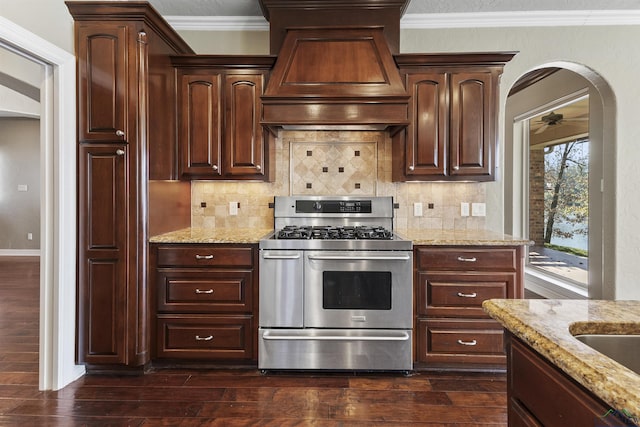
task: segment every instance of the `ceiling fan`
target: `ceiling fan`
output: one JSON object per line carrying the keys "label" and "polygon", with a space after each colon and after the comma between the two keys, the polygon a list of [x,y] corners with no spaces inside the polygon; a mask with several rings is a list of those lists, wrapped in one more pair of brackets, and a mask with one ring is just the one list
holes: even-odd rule
{"label": "ceiling fan", "polygon": [[540,120],[535,123],[542,123],[542,126],[533,134],[540,134],[545,131],[548,127],[558,125],[564,122],[569,121],[589,121],[588,117],[583,117],[569,118],[565,119],[563,114],[552,111],[549,114],[542,116]]}

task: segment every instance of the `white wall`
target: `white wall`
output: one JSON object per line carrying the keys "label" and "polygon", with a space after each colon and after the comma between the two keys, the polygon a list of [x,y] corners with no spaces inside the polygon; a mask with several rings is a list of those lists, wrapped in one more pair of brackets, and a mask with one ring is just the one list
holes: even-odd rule
{"label": "white wall", "polygon": [[[517,79],[526,72],[541,65],[558,61],[567,61],[586,65],[604,78],[615,93],[617,117],[615,124],[617,137],[616,214],[616,299],[640,299],[640,285],[636,279],[640,274],[640,246],[637,242],[640,231],[640,198],[636,196],[640,181],[636,168],[640,161],[640,128],[637,123],[640,106],[640,87],[637,83],[637,71],[640,67],[640,54],[635,43],[640,37],[640,26],[591,26],[583,27],[506,28],[403,30],[401,34],[401,52],[455,52],[512,50],[521,52],[507,65],[502,79],[501,104],[504,108],[507,92]],[[62,0],[16,0],[9,2],[3,0],[0,14],[68,51],[72,51],[72,20]],[[489,229],[503,230],[504,220],[500,213],[504,204],[504,181],[487,184],[488,222]],[[187,38],[196,45],[199,53],[227,53],[224,45],[215,43],[222,33],[212,32],[199,42],[201,34],[191,33]],[[254,39],[250,37],[238,45],[238,53],[257,53]],[[504,110],[500,116],[502,142],[504,134]],[[504,156],[500,155],[500,167],[504,168]],[[39,19],[32,10],[38,10]]]}
{"label": "white wall", "polygon": [[[40,121],[36,119],[12,118],[0,118],[0,249],[40,249],[40,172]],[[18,186],[26,186],[27,191],[18,191]],[[32,240],[27,240],[27,233],[32,233]]]}

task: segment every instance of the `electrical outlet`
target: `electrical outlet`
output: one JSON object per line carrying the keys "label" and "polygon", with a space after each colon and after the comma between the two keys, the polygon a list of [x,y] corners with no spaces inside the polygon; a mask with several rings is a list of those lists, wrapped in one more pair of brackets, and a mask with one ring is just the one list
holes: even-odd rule
{"label": "electrical outlet", "polygon": [[229,215],[236,216],[234,215],[238,215],[238,202],[229,202]]}
{"label": "electrical outlet", "polygon": [[27,232],[27,240],[33,240],[33,233],[29,232],[28,234]]}
{"label": "electrical outlet", "polygon": [[417,202],[413,204],[414,212],[414,216],[418,217],[423,216],[423,206],[421,202]]}
{"label": "electrical outlet", "polygon": [[27,192],[28,190],[28,185],[26,184],[18,184],[18,188],[17,186],[18,192]]}
{"label": "electrical outlet", "polygon": [[486,216],[486,204],[484,203],[472,203],[472,216],[478,216],[482,217]]}
{"label": "electrical outlet", "polygon": [[461,216],[466,217],[468,217],[470,214],[469,207],[469,203],[467,202],[462,202],[461,205]]}

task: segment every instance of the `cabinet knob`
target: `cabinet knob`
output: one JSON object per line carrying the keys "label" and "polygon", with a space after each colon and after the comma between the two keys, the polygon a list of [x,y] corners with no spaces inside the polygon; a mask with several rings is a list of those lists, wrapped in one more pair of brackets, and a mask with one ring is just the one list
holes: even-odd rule
{"label": "cabinet knob", "polygon": [[457,171],[461,168],[457,165],[453,167],[453,170]]}
{"label": "cabinet knob", "polygon": [[122,149],[117,149],[115,153],[115,154],[119,156],[123,156],[125,153],[126,152]]}
{"label": "cabinet knob", "polygon": [[256,165],[256,168],[259,172],[261,170],[261,166],[260,165]]}
{"label": "cabinet knob", "polygon": [[218,170],[218,166],[217,165],[213,165],[212,168],[215,172],[216,171]]}
{"label": "cabinet knob", "polygon": [[415,169],[416,168],[412,165],[408,167],[409,171],[414,171]]}
{"label": "cabinet knob", "polygon": [[125,136],[125,132],[121,130],[116,130],[115,134],[117,135],[115,136],[123,137]]}

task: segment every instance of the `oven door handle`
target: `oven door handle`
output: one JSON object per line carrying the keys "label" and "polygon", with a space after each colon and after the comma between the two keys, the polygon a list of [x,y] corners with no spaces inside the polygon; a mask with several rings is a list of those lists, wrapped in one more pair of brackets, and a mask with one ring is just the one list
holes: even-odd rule
{"label": "oven door handle", "polygon": [[300,259],[300,254],[284,255],[274,255],[264,254],[262,255],[263,259]]}
{"label": "oven door handle", "polygon": [[391,334],[382,336],[376,335],[367,336],[339,335],[290,335],[282,332],[276,333],[269,331],[265,331],[262,336],[264,340],[287,340],[310,341],[406,341],[410,339],[410,335],[406,332],[400,332],[397,334],[391,335]]}
{"label": "oven door handle", "polygon": [[408,261],[411,259],[410,255],[386,256],[372,256],[350,255],[309,255],[308,258],[312,260],[342,260],[346,261],[361,260],[365,260],[376,261],[380,260],[403,261]]}

